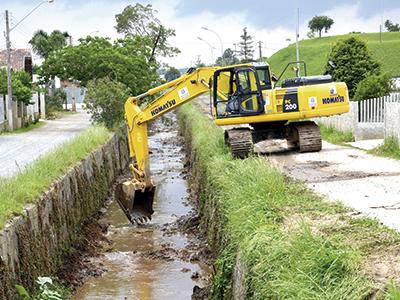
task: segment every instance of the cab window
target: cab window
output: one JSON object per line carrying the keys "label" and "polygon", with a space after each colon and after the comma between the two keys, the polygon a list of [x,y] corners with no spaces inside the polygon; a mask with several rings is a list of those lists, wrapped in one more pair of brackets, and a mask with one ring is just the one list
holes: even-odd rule
{"label": "cab window", "polygon": [[264,68],[262,69],[257,69],[257,73],[260,83],[261,90],[270,89],[272,88],[270,74],[269,75],[269,70],[268,68]]}

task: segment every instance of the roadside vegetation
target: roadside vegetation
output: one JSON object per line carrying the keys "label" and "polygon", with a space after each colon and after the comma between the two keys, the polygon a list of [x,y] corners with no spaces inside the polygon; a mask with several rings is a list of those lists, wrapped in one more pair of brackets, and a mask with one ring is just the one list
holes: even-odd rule
{"label": "roadside vegetation", "polygon": [[4,132],[0,132],[0,135],[3,135],[16,134],[28,132],[34,129],[40,128],[46,124],[46,122],[40,121],[38,121],[38,122],[30,124],[26,127],[19,128],[11,132],[6,131]]}
{"label": "roadside vegetation", "polygon": [[4,227],[5,222],[13,215],[18,215],[23,213],[23,207],[28,203],[38,200],[41,194],[47,190],[54,181],[68,169],[84,158],[92,151],[107,141],[110,136],[109,132],[105,127],[99,126],[92,126],[70,141],[65,143],[38,159],[14,176],[7,178],[0,178],[0,229]]}
{"label": "roadside vegetation", "polygon": [[397,139],[393,137],[391,137],[385,139],[383,144],[380,146],[376,148],[369,151],[369,153],[380,156],[393,158],[396,159],[400,160],[400,145]]}
{"label": "roadside vegetation", "polygon": [[[192,155],[191,163],[194,170],[194,181],[200,186],[199,205],[203,225],[206,229],[210,243],[217,252],[216,272],[211,293],[211,299],[230,299],[233,292],[232,281],[235,264],[243,265],[246,299],[366,299],[372,297],[379,299],[394,299],[399,292],[395,282],[391,282],[390,264],[398,262],[397,248],[400,242],[400,235],[373,220],[361,217],[351,217],[351,211],[337,203],[328,203],[308,190],[303,184],[289,181],[281,172],[274,168],[263,158],[253,157],[243,160],[233,159],[224,143],[223,131],[211,122],[192,105],[184,105],[180,111],[180,120],[183,126],[186,139]],[[375,273],[377,263],[386,263],[388,268]]]}
{"label": "roadside vegetation", "polygon": [[332,127],[330,127],[320,123],[318,125],[320,129],[321,133],[322,139],[334,144],[338,144],[341,145],[348,142],[354,142],[355,140],[354,135],[350,132],[343,132],[336,129]]}

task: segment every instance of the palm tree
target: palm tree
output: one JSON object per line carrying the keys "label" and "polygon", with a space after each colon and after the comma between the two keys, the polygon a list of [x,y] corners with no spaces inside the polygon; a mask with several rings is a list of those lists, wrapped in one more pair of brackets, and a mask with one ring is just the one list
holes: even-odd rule
{"label": "palm tree", "polygon": [[31,45],[34,52],[41,57],[45,59],[54,51],[59,50],[63,48],[67,45],[67,39],[71,36],[66,32],[62,32],[58,30],[55,30],[49,34],[43,30],[39,30],[34,33],[32,38],[29,42]]}

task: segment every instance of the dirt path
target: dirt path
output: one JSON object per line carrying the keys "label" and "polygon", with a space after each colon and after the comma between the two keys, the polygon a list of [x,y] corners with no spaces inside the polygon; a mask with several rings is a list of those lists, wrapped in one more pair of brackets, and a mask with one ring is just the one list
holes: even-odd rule
{"label": "dirt path", "polygon": [[74,294],[74,299],[139,299],[143,300],[164,299],[178,300],[183,299],[204,299],[207,290],[202,288],[208,285],[208,280],[211,273],[211,252],[207,247],[206,239],[200,234],[198,227],[198,219],[189,200],[188,184],[186,180],[187,174],[184,166],[185,158],[182,139],[178,134],[178,123],[174,114],[169,114],[152,125],[150,129],[149,142],[152,177],[157,187],[154,206],[155,212],[150,223],[139,226],[130,224],[117,204],[113,202],[99,222],[108,226],[106,236],[110,242],[110,246],[100,256],[92,258],[92,263],[101,267],[105,272],[100,276],[92,277]]}
{"label": "dirt path", "polygon": [[16,134],[8,134],[0,136],[0,176],[6,177],[14,174],[39,157],[59,145],[72,138],[85,129],[90,125],[90,117],[84,110],[77,113],[65,116],[60,119],[46,121],[45,125],[41,127],[24,133]]}
{"label": "dirt path", "polygon": [[[333,145],[324,141],[322,151],[313,153],[297,153],[285,151],[268,155],[268,159],[284,171],[290,178],[306,182],[308,187],[332,200],[339,200],[356,211],[378,219],[384,224],[400,231],[400,161],[370,155],[361,150],[342,146]],[[262,151],[264,147],[262,145],[257,148]],[[280,145],[282,150],[285,145]]]}

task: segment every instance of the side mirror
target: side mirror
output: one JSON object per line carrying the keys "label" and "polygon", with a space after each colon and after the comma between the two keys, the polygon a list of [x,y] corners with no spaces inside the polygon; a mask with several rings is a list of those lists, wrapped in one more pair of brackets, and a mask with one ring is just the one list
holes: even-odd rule
{"label": "side mirror", "polygon": [[278,77],[274,74],[273,75],[272,73],[271,78],[273,82],[277,82],[278,81]]}

